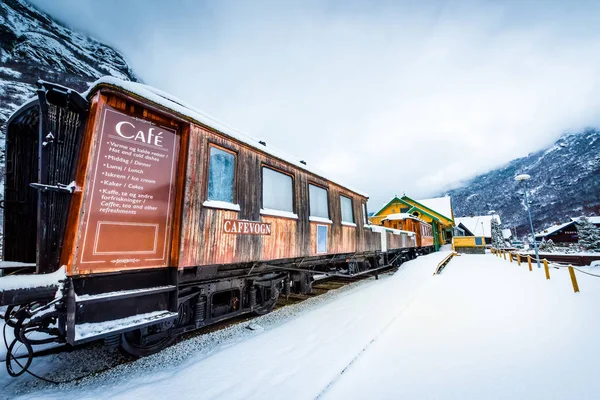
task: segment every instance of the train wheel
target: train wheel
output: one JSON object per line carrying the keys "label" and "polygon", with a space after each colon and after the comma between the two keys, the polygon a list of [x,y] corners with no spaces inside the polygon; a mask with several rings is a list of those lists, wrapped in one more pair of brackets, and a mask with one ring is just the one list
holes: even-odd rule
{"label": "train wheel", "polygon": [[253,310],[253,313],[257,315],[264,315],[269,313],[273,310],[275,306],[280,293],[279,291],[276,287],[272,287],[270,291],[270,296],[269,298],[265,300],[262,307]]}
{"label": "train wheel", "polygon": [[[122,334],[121,349],[127,354],[136,357],[144,357],[158,352],[172,344],[175,341],[176,337],[168,334],[168,332],[164,332],[164,335],[157,334],[148,328],[141,328]],[[158,325],[156,328],[160,328]]]}

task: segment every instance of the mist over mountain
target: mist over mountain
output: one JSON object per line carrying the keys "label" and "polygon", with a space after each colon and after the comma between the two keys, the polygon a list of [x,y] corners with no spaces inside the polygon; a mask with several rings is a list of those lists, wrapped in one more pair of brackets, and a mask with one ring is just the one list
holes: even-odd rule
{"label": "mist over mountain", "polygon": [[565,134],[549,148],[530,154],[526,157],[516,159],[499,168],[475,177],[464,186],[447,192],[452,198],[455,216],[487,215],[492,209],[500,214],[503,227],[517,227],[518,236],[524,236],[529,230],[521,184],[513,179],[518,174],[525,173],[531,175],[528,185],[528,194],[531,205],[531,212],[535,230],[539,231],[548,226],[558,222],[566,222],[571,217],[600,214],[600,131],[592,127],[581,132]]}
{"label": "mist over mountain", "polygon": [[12,112],[35,94],[36,80],[41,79],[63,84],[80,91],[87,89],[89,83],[101,76],[110,75],[127,80],[138,80],[120,53],[92,38],[67,28],[44,13],[22,0],[1,0],[0,6],[0,144],[4,141],[5,123]]}

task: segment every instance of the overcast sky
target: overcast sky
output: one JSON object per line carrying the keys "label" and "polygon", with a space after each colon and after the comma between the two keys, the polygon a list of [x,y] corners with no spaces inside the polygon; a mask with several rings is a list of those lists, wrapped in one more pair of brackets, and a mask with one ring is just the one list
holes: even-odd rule
{"label": "overcast sky", "polygon": [[369,211],[375,211],[392,196],[403,193],[418,198],[437,195],[467,179],[551,144],[565,131],[600,125],[600,2],[570,1],[505,2],[499,1],[246,1],[52,0],[30,0],[35,5],[71,27],[89,34],[121,51],[141,80],[175,95],[225,123],[303,159],[341,181],[370,194]]}

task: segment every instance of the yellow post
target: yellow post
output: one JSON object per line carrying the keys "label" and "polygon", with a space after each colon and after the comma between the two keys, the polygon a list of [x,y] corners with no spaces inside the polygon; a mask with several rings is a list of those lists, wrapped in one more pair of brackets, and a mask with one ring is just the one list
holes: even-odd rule
{"label": "yellow post", "polygon": [[549,271],[548,262],[546,259],[543,260],[545,272],[546,278],[548,280],[550,279],[550,275]]}
{"label": "yellow post", "polygon": [[513,260],[513,256],[511,252],[509,252],[509,260],[512,264]]}
{"label": "yellow post", "polygon": [[517,253],[517,263],[519,267],[521,264],[520,254]]}
{"label": "yellow post", "polygon": [[532,267],[531,258],[528,254],[527,258],[528,260],[529,271],[532,271]]}
{"label": "yellow post", "polygon": [[577,281],[574,269],[570,264],[568,267],[568,268],[571,279],[571,280],[573,287],[575,293],[580,292]]}
{"label": "yellow post", "polygon": [[503,249],[502,251],[504,260],[506,260],[506,253]]}

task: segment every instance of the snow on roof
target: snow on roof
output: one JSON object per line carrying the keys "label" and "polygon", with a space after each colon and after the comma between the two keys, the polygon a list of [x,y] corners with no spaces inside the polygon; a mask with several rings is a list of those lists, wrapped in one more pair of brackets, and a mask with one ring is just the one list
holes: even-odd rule
{"label": "snow on roof", "polygon": [[455,218],[455,223],[457,224],[462,223],[468,230],[472,232],[474,236],[478,236],[491,237],[491,221],[493,217],[501,224],[501,221],[499,215],[495,214],[494,215],[490,215],[467,217],[463,217]]}
{"label": "snow on roof", "polygon": [[512,237],[512,231],[508,228],[502,230],[503,237],[504,239],[508,239]]}
{"label": "snow on roof", "polygon": [[93,83],[87,91],[82,94],[86,97],[103,85],[108,85],[117,87],[123,90],[144,98],[156,104],[183,116],[187,117],[203,125],[208,126],[232,138],[248,145],[258,150],[280,159],[308,172],[330,181],[351,191],[364,197],[368,197],[368,194],[355,189],[336,180],[328,178],[325,174],[315,168],[306,166],[296,159],[285,152],[268,145],[264,145],[260,144],[258,139],[254,138],[247,134],[226,125],[220,122],[206,113],[199,110],[177,98],[160,90],[144,84],[122,80],[111,76],[107,76],[99,79]]}
{"label": "snow on roof", "polygon": [[[594,224],[600,224],[600,216],[589,216],[587,217],[590,222]],[[571,218],[571,221],[575,221],[576,222],[583,216],[579,216],[581,217]]]}
{"label": "snow on roof", "polygon": [[369,228],[374,232],[376,232],[380,233],[385,231],[390,232],[397,235],[403,234],[407,234],[409,236],[414,236],[416,232],[408,231],[407,231],[386,227],[379,225],[367,225],[364,227]]}
{"label": "snow on roof", "polygon": [[559,224],[553,225],[545,229],[541,232],[536,233],[535,236],[536,238],[540,237],[544,237],[552,234],[574,223],[576,221],[572,220],[571,221],[561,224]]}
{"label": "snow on roof", "polygon": [[394,213],[396,214],[391,214],[386,217],[381,221],[390,220],[399,220],[412,219],[424,222],[423,220],[410,214],[406,213]]}
{"label": "snow on roof", "polygon": [[452,220],[452,216],[451,197],[449,196],[443,196],[445,197],[432,198],[428,199],[416,200],[416,201],[447,218],[448,219]]}

